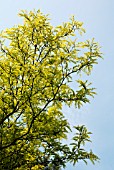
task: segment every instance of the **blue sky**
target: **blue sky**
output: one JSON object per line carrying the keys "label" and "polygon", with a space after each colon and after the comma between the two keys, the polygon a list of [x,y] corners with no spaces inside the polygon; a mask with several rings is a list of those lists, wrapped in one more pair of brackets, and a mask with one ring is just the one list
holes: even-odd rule
{"label": "blue sky", "polygon": [[[101,158],[100,163],[96,163],[96,165],[92,165],[90,162],[87,166],[81,162],[76,165],[76,167],[72,167],[70,164],[65,170],[91,170],[89,169],[96,170],[114,170],[114,131],[113,133],[114,127],[114,51],[113,53],[114,45],[114,0],[55,0],[57,1],[51,0],[6,0],[1,0],[0,5],[0,30],[10,27],[14,25],[22,22],[18,16],[17,17],[18,12],[22,9],[30,10],[35,9],[41,9],[42,12],[46,14],[49,13],[52,20],[51,23],[54,25],[59,25],[63,22],[68,20],[71,15],[73,15],[79,20],[84,22],[84,26],[86,30],[85,38],[89,39],[93,37],[99,42],[102,47],[102,51],[104,54],[104,60],[99,60],[99,64],[95,66],[95,67],[91,76],[89,79],[93,84],[93,86],[97,88],[97,96],[91,100],[91,104],[83,107],[82,109],[78,111],[72,108],[66,112],[67,117],[69,118],[71,123],[78,124],[85,124],[88,128],[93,133],[92,138],[93,143],[89,145],[97,155]],[[73,112],[69,115],[67,112]]]}

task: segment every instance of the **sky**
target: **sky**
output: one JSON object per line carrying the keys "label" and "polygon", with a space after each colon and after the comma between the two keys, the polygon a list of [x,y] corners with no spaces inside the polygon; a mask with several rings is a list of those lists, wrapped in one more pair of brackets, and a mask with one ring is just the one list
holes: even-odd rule
{"label": "sky", "polygon": [[50,14],[51,22],[54,25],[59,25],[68,20],[71,15],[74,15],[77,20],[84,22],[84,27],[86,30],[85,38],[90,39],[94,37],[96,41],[100,44],[104,59],[99,59],[99,64],[95,66],[91,76],[87,78],[93,83],[93,85],[96,89],[97,94],[94,99],[91,99],[91,104],[88,104],[81,109],[77,111],[73,107],[69,109],[67,107],[66,115],[69,120],[71,124],[85,124],[89,130],[93,133],[92,136],[92,144],[88,147],[91,147],[96,154],[100,157],[100,162],[93,165],[89,162],[87,166],[84,163],[80,162],[74,167],[68,164],[66,170],[113,170],[114,168],[114,51],[113,53],[114,45],[114,0],[55,0],[57,1],[51,0],[0,0],[0,30],[12,27],[13,25],[21,23],[23,21],[16,15],[22,10],[28,10],[39,9],[45,14]]}

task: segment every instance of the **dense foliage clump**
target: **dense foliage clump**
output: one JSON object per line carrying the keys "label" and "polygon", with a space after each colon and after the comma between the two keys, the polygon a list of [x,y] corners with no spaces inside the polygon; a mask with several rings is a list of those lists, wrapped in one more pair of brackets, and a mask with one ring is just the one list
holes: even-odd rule
{"label": "dense foliage clump", "polygon": [[99,158],[91,151],[86,151],[83,147],[86,141],[90,141],[90,132],[88,132],[85,126],[74,126],[76,133],[70,145],[62,143],[62,139],[66,139],[71,129],[69,123],[64,114],[62,108],[64,104],[68,105],[70,107],[73,103],[78,109],[85,103],[89,102],[89,96],[94,96],[94,89],[90,87],[92,85],[86,81],[77,79],[74,83],[79,84],[79,88],[75,89],[71,88],[70,83],[73,81],[72,76],[74,73],[74,76],[83,72],[88,75],[90,74],[94,64],[96,64],[98,59],[101,55],[98,44],[94,40],[90,41],[80,42],[77,38],[77,33],[81,34],[86,31],[82,28],[83,24],[72,17],[70,21],[54,28],[49,22],[48,16],[42,14],[39,10],[36,12],[32,12],[28,13],[23,10],[19,15],[24,18],[24,24],[15,26],[13,28],[7,29],[1,33],[1,43],[0,66],[0,153],[0,169],[5,170],[22,170],[29,169],[33,170],[54,169],[59,169],[65,166],[67,162],[71,162],[75,165],[79,160],[83,160],[86,164],[88,159],[94,163]]}

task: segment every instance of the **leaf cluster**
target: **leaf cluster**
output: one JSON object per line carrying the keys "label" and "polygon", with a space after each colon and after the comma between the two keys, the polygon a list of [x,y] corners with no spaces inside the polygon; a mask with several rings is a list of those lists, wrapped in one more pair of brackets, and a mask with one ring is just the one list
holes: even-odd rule
{"label": "leaf cluster", "polygon": [[[0,148],[1,152],[0,157],[1,164],[0,165],[0,169],[4,170],[6,169],[10,170],[14,169],[18,170],[29,169],[33,170],[51,168],[54,166],[59,169],[61,167],[65,167],[67,162],[73,162],[74,164],[81,160],[85,161],[89,159],[93,162],[99,158],[92,153],[92,151],[86,152],[82,147],[86,141],[89,141],[89,134],[84,126],[75,127],[78,132],[73,139],[72,147],[67,145],[62,145],[62,139],[66,139],[68,134],[71,129],[67,119],[66,121],[62,108],[64,103],[70,107],[73,103],[78,109],[85,103],[89,103],[89,96],[94,96],[95,92],[88,81],[78,80],[76,78],[76,85],[78,82],[79,88],[75,90],[71,88],[70,84],[73,80],[72,77],[73,73],[76,76],[81,73],[90,74],[94,64],[96,64],[98,59],[101,55],[98,44],[94,40],[82,42],[72,39],[78,34],[86,31],[82,28],[83,23],[76,21],[73,16],[70,21],[54,28],[49,22],[48,16],[42,14],[39,9],[38,11],[30,11],[28,14],[26,11],[22,11],[19,15],[25,19],[23,25],[18,25],[4,31],[1,34],[0,49],[1,47],[0,62]],[[83,53],[79,51],[83,49]]]}

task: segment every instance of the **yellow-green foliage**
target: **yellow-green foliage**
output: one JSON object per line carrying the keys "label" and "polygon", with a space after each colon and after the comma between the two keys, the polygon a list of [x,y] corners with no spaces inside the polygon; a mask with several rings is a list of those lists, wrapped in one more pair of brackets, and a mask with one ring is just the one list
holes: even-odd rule
{"label": "yellow-green foliage", "polygon": [[[70,21],[54,28],[49,22],[48,16],[42,14],[39,9],[38,11],[30,11],[29,13],[22,11],[19,15],[25,19],[23,25],[18,25],[6,30],[1,33],[0,78],[0,147],[1,151],[0,160],[1,162],[0,169],[4,170],[8,169],[9,170],[15,169],[19,170],[32,169],[32,170],[43,169],[48,166],[50,169],[54,166],[59,169],[59,167],[65,166],[68,161],[75,163],[79,160],[87,161],[85,159],[89,159],[93,162],[99,158],[91,152],[87,152],[81,148],[85,141],[89,138],[88,133],[85,127],[76,128],[80,133],[73,139],[75,142],[72,147],[62,144],[61,139],[67,138],[67,134],[70,130],[70,126],[67,119],[65,119],[62,108],[63,104],[70,106],[73,104],[79,108],[85,103],[89,102],[89,96],[93,96],[95,94],[94,89],[90,87],[90,82],[76,79],[75,83],[80,85],[78,89],[72,89],[70,85],[72,81],[72,74],[76,75],[84,72],[88,75],[90,74],[94,64],[96,64],[98,57],[101,57],[98,44],[94,40],[90,41],[81,42],[77,39],[78,35],[86,31],[82,28],[83,22],[76,21],[73,16]],[[82,138],[80,138],[80,134],[82,134]]]}

